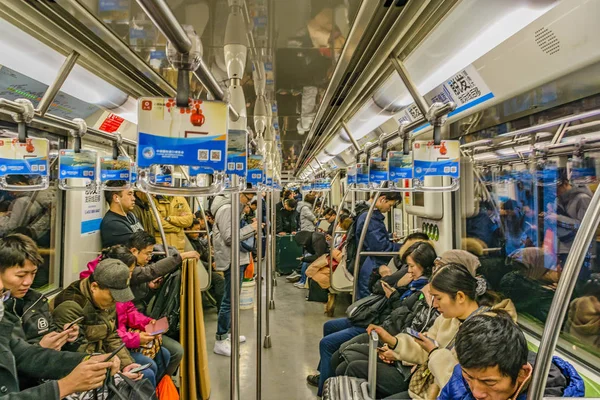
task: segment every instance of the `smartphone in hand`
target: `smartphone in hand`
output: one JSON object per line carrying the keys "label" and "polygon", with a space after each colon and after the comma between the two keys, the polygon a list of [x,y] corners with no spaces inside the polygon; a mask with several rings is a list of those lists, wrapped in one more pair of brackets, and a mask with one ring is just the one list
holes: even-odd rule
{"label": "smartphone in hand", "polygon": [[167,318],[168,317],[163,317],[155,322],[154,324],[150,323],[145,328],[146,333],[147,333],[154,336],[157,335],[167,332],[169,328],[169,324]]}

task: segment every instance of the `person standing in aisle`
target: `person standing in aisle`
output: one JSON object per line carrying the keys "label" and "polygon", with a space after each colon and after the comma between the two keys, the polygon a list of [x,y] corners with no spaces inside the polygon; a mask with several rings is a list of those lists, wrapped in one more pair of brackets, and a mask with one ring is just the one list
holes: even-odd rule
{"label": "person standing in aisle", "polygon": [[161,218],[160,221],[153,220],[155,231],[156,229],[155,237],[158,243],[162,243],[159,228],[160,223],[163,227],[168,245],[174,247],[180,252],[185,252],[185,236],[184,229],[187,229],[193,222],[194,216],[185,198],[178,196],[174,197],[168,196],[155,196],[154,200]]}
{"label": "person standing in aisle", "polygon": [[[231,212],[231,197],[223,194],[215,197],[211,205],[211,211],[214,216],[213,237],[213,243],[215,255],[216,270],[224,273],[225,282],[224,293],[218,317],[218,324],[214,349],[215,354],[231,357],[231,342],[229,334],[231,323],[231,268],[240,268],[240,278],[244,276],[245,271],[250,261],[250,253],[240,250],[239,258],[240,266],[231,266],[232,225]],[[258,226],[256,219],[250,224],[240,228],[239,239],[241,241],[249,239],[256,233]],[[249,203],[255,196],[251,193],[240,193],[240,204],[243,206]],[[245,336],[240,336],[240,343],[246,342]],[[241,291],[241,278],[240,281],[240,286],[238,290]]]}

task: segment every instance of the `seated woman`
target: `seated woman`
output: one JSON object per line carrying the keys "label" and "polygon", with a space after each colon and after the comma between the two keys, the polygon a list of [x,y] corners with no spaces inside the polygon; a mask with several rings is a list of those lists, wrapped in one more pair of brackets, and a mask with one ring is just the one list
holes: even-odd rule
{"label": "seated woman", "polygon": [[515,270],[504,275],[500,282],[500,291],[514,302],[518,312],[530,314],[544,323],[547,318],[550,307],[560,275],[556,265],[556,258],[549,254],[545,254],[543,249],[530,247],[518,250],[509,256],[509,263]]}
{"label": "seated woman", "polygon": [[[122,261],[114,259],[107,259],[100,262],[91,276],[85,279],[73,282],[55,297],[55,307],[52,315],[56,326],[60,329],[64,325],[83,317],[80,324],[83,335],[81,341],[73,343],[73,350],[89,354],[101,353],[108,354],[118,349],[123,343],[116,330],[116,315],[115,302],[125,302],[133,300],[133,294],[129,288],[130,270]],[[141,365],[135,363],[127,349],[123,348],[116,354],[120,361],[120,367],[126,377],[136,380],[142,378],[142,374],[128,372]]]}
{"label": "seated woman", "polygon": [[[500,300],[498,296],[488,291],[485,280],[474,276],[465,266],[458,264],[450,264],[440,267],[432,278],[430,291],[433,298],[433,305],[441,314],[427,333],[419,333],[418,339],[404,332],[394,336],[380,326],[369,326],[368,332],[375,330],[384,344],[379,358],[384,362],[377,365],[377,398],[387,397],[399,399],[432,399],[438,396],[440,388],[444,387],[450,378],[454,367],[458,362],[453,351],[454,339],[461,324],[470,317],[494,309],[504,309],[516,321],[516,312],[510,300]],[[367,371],[363,362],[359,364],[349,363],[343,375],[367,378]],[[417,369],[408,380],[398,363],[416,365]]]}
{"label": "seated woman", "polygon": [[[401,305],[402,300],[424,287],[427,283],[433,267],[436,256],[435,251],[429,243],[421,241],[411,243],[407,241],[403,247],[402,262],[408,265],[408,271],[402,276],[400,271],[385,278],[382,282],[375,285],[389,300],[389,305],[382,315],[376,316],[380,320],[385,319],[393,310]],[[319,388],[317,395],[321,395],[325,380],[333,374],[330,363],[333,353],[337,351],[342,344],[366,331],[365,326],[356,326],[347,318],[342,318],[329,321],[324,324],[324,336],[319,345],[320,353],[319,374],[310,375],[306,378],[310,384]],[[405,248],[406,244],[410,247]],[[391,282],[391,285],[387,281]]]}

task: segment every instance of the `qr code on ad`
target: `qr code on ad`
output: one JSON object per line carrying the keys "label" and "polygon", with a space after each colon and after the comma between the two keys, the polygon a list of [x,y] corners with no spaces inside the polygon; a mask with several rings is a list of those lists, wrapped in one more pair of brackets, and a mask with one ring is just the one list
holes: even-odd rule
{"label": "qr code on ad", "polygon": [[210,153],[210,157],[211,161],[220,161],[221,159],[221,151],[219,150],[211,150]]}
{"label": "qr code on ad", "polygon": [[467,72],[463,70],[448,81],[448,84],[454,93],[459,99],[463,103],[465,103],[480,96],[481,96],[481,91],[471,77],[469,76]]}
{"label": "qr code on ad", "polygon": [[234,170],[235,168],[235,164],[234,162],[230,162],[229,164],[228,162],[228,167],[226,167],[230,170]]}
{"label": "qr code on ad", "polygon": [[200,149],[202,150],[198,150],[198,160],[201,161],[208,161],[209,157],[209,152],[208,150],[204,150]]}

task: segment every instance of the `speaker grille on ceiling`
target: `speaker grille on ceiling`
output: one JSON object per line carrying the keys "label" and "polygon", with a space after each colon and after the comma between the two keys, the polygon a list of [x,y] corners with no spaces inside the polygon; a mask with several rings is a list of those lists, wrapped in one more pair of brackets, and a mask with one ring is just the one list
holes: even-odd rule
{"label": "speaker grille on ceiling", "polygon": [[540,49],[545,53],[549,55],[552,55],[560,51],[560,42],[559,40],[552,30],[545,27],[538,29],[535,33],[535,40]]}

